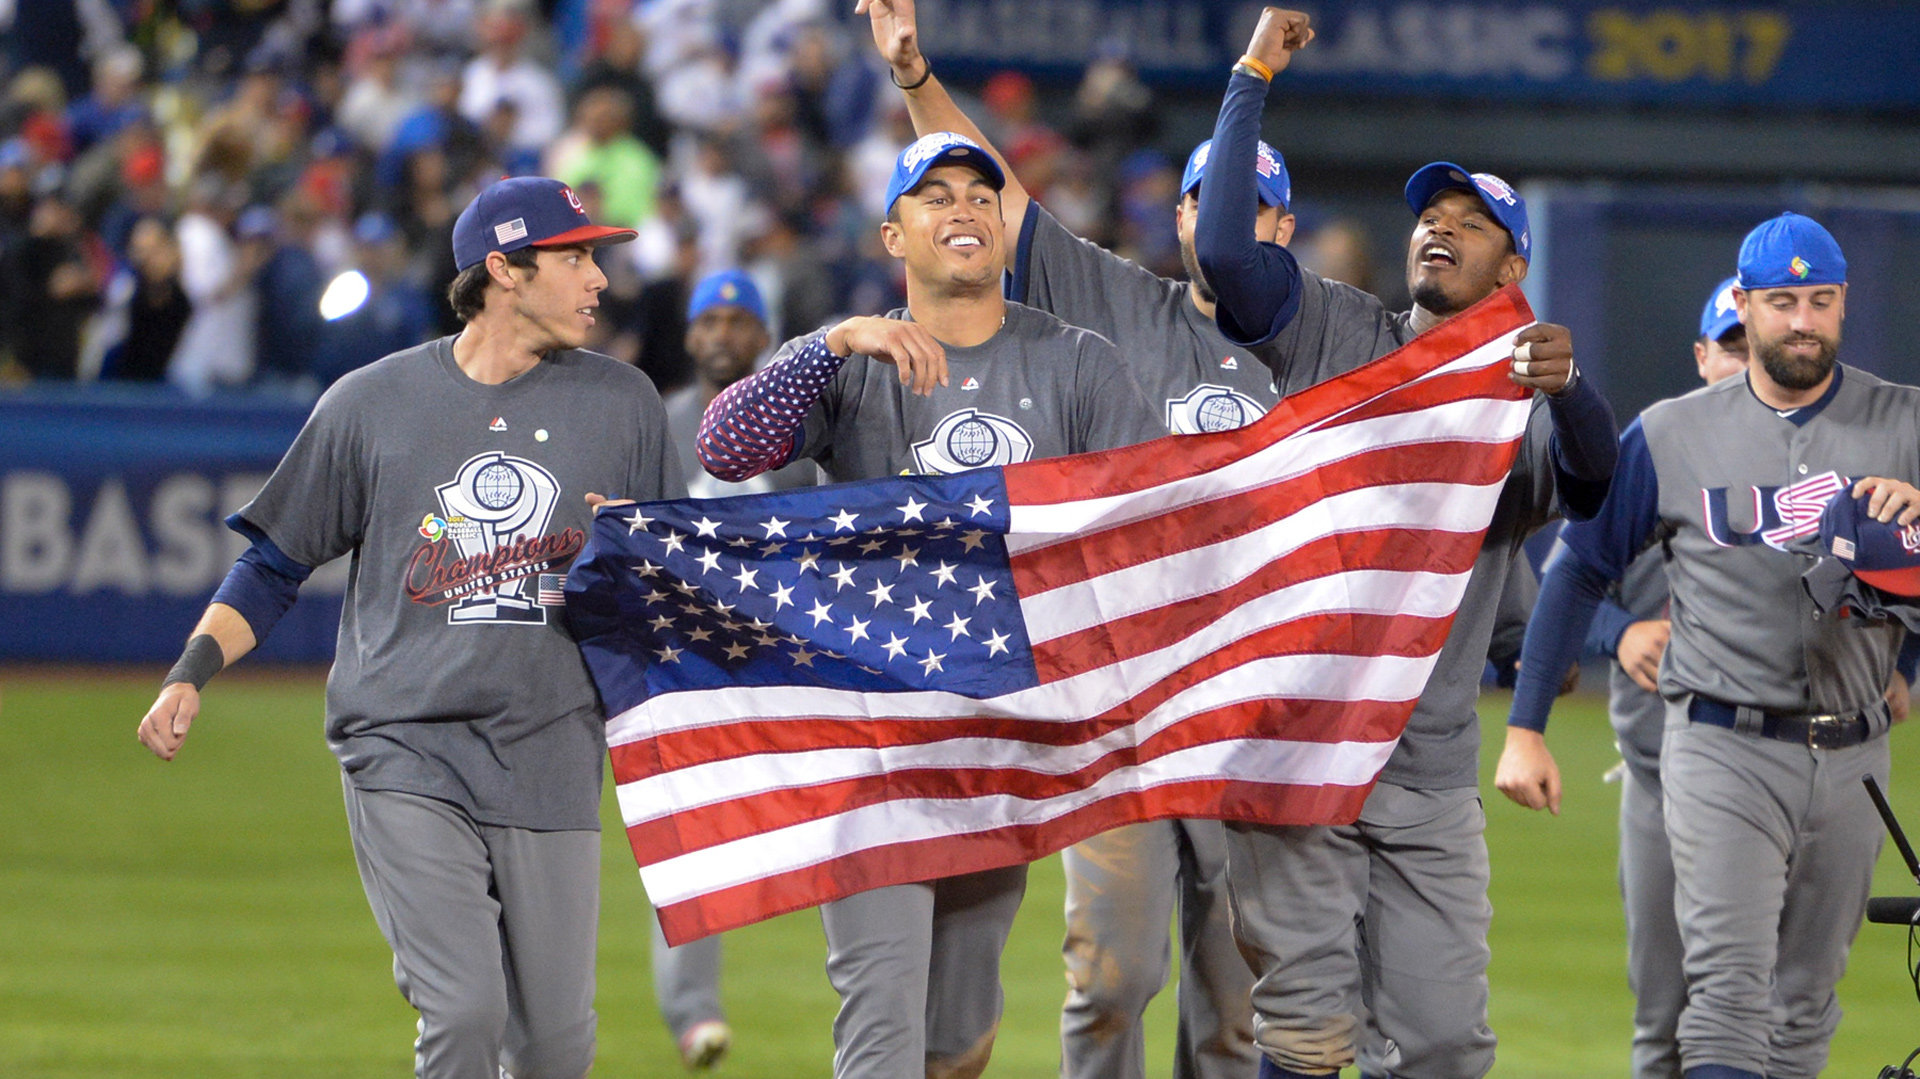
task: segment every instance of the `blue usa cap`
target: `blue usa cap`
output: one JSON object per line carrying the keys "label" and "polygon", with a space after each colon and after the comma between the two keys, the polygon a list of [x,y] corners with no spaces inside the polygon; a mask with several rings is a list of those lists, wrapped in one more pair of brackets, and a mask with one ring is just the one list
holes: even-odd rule
{"label": "blue usa cap", "polygon": [[1005,176],[999,165],[990,154],[976,143],[962,135],[952,132],[935,132],[922,137],[908,147],[897,157],[885,196],[885,205],[890,213],[898,198],[918,187],[929,170],[942,165],[965,165],[978,171],[995,191],[1005,188]]}
{"label": "blue usa cap", "polygon": [[[1290,205],[1290,178],[1282,156],[1266,142],[1260,141],[1257,148],[1255,168],[1257,189],[1260,200],[1264,205],[1285,208]],[[1182,197],[1195,191],[1202,180],[1210,155],[1212,139],[1198,145],[1188,158],[1182,177],[1180,190]]]}
{"label": "blue usa cap", "polygon": [[687,317],[690,322],[696,319],[705,311],[716,306],[737,306],[749,312],[764,324],[769,320],[762,295],[750,276],[741,270],[733,269],[714,273],[700,280],[692,292]]}
{"label": "blue usa cap", "polygon": [[1466,189],[1479,196],[1497,220],[1513,239],[1515,250],[1523,258],[1530,260],[1531,243],[1527,209],[1524,199],[1504,180],[1490,173],[1468,173],[1464,168],[1449,162],[1436,162],[1417,170],[1410,178],[1405,189],[1406,200],[1415,215],[1422,214],[1438,194],[1448,189]]}
{"label": "blue usa cap", "polygon": [[1700,317],[1700,338],[1717,341],[1730,330],[1739,324],[1733,293],[1737,285],[1737,278],[1728,278],[1717,286],[1705,304]]}
{"label": "blue usa cap", "polygon": [[454,226],[452,243],[457,269],[464,270],[483,261],[491,251],[509,252],[527,247],[554,247],[624,242],[636,238],[635,230],[592,224],[578,197],[565,183],[549,178],[528,176],[500,180],[480,192],[459,215]]}
{"label": "blue usa cap", "polygon": [[1907,526],[1877,521],[1867,512],[1871,495],[1851,496],[1851,483],[1831,499],[1821,517],[1820,541],[1822,551],[1843,562],[1860,581],[1886,592],[1909,597],[1920,596],[1920,522]]}
{"label": "blue usa cap", "polygon": [[1739,252],[1737,281],[1742,289],[1845,284],[1846,262],[1834,237],[1814,219],[1790,212],[1786,212],[1755,227],[1744,239]]}

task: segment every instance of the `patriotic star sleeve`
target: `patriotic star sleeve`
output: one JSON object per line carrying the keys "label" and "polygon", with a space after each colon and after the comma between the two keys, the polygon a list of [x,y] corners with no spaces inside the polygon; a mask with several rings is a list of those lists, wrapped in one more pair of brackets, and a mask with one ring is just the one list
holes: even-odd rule
{"label": "patriotic star sleeve", "polygon": [[697,455],[708,472],[724,481],[739,482],[789,464],[800,454],[805,418],[846,359],[829,351],[822,333],[805,338],[789,354],[774,361],[767,368],[726,388],[714,399],[703,416],[697,438]]}

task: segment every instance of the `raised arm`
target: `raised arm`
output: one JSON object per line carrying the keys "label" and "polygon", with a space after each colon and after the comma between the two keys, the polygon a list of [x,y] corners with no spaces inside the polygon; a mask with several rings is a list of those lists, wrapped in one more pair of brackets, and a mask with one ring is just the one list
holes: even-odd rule
{"label": "raised arm", "polygon": [[859,0],[855,14],[867,13],[879,55],[889,64],[893,81],[902,91],[917,137],[948,130],[965,136],[989,151],[1001,166],[1007,180],[1001,195],[1003,220],[1016,232],[1023,221],[1031,198],[1000,151],[991,143],[932,74],[929,62],[919,48],[914,0]]}
{"label": "raised arm", "polygon": [[1201,184],[1194,243],[1201,272],[1217,297],[1216,320],[1223,334],[1235,342],[1250,347],[1272,339],[1291,321],[1300,304],[1300,268],[1287,248],[1255,240],[1258,205],[1255,176],[1261,118],[1271,78],[1286,67],[1292,53],[1313,39],[1306,14],[1266,7],[1250,43],[1247,58],[1236,65],[1216,123],[1207,177]]}

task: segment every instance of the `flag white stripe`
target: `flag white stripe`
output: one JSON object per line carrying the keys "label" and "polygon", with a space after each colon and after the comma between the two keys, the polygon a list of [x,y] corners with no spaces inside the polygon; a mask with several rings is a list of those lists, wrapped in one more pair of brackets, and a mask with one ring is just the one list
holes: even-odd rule
{"label": "flag white stripe", "polygon": [[1213,743],[1182,750],[1128,769],[1117,770],[1079,792],[1039,801],[1004,794],[965,799],[901,799],[867,806],[684,854],[641,869],[646,891],[656,906],[664,906],[724,888],[815,865],[855,851],[900,842],[962,835],[1050,821],[1114,795],[1172,783],[1211,779],[1271,783],[1358,785],[1369,782],[1391,753],[1395,742],[1323,743],[1250,740]]}
{"label": "flag white stripe", "polygon": [[[1415,617],[1444,617],[1456,608],[1470,573],[1436,574],[1419,571],[1360,570],[1306,581],[1251,600],[1185,638],[1162,648],[1052,682],[985,699],[938,691],[887,693],[877,705],[869,694],[823,687],[729,687],[658,695],[609,720],[607,734],[610,747],[661,734],[750,719],[871,718],[879,707],[885,716],[912,719],[1003,717],[1034,721],[1077,722],[1119,707],[1143,690],[1252,633],[1304,616],[1349,612],[1406,614]],[[1342,699],[1339,679],[1357,679],[1371,657],[1300,656],[1282,657],[1302,664],[1302,674],[1290,677],[1306,695]],[[1357,669],[1323,681],[1320,667],[1330,670],[1351,661]],[[1414,692],[1369,699],[1409,699],[1418,693]]]}
{"label": "flag white stripe", "polygon": [[1088,742],[1070,746],[1038,745],[1014,738],[955,738],[933,743],[875,748],[827,748],[797,752],[760,754],[687,767],[616,787],[624,823],[630,827],[689,809],[777,791],[919,768],[955,770],[1017,768],[1039,775],[1063,775],[1088,767],[1114,751],[1138,744],[1202,711],[1282,694],[1289,699],[1336,701],[1409,701],[1418,697],[1437,659],[1437,654],[1423,657],[1284,656],[1253,660],[1180,691],[1137,721]]}
{"label": "flag white stripe", "polygon": [[1505,483],[1489,484],[1408,484],[1395,487],[1393,498],[1383,500],[1377,488],[1363,488],[1329,496],[1254,531],[1212,544],[1182,551],[1026,597],[1020,601],[1030,640],[1036,645],[1096,625],[1227,588],[1302,547],[1332,535],[1400,527],[1467,533],[1483,529]]}
{"label": "flag white stripe", "polygon": [[1489,443],[1505,442],[1524,433],[1532,402],[1499,398],[1470,398],[1413,412],[1377,417],[1329,428],[1311,428],[1278,441],[1224,467],[1132,492],[1053,503],[1011,505],[1008,550],[1016,554],[1055,543],[1067,534],[1109,528],[1147,516],[1302,476],[1329,462],[1387,446],[1479,438]]}

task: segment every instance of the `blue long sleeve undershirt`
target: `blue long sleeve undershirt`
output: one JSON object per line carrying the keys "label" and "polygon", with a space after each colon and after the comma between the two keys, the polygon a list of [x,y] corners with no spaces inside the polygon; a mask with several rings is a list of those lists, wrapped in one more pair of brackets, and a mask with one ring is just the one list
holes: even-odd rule
{"label": "blue long sleeve undershirt", "polygon": [[262,642],[297,600],[299,586],[311,575],[312,569],[288,557],[265,533],[235,513],[226,519],[228,527],[252,540],[252,544],[234,564],[210,601],[230,606],[246,621],[257,643]]}
{"label": "blue long sleeve undershirt", "polygon": [[1216,296],[1216,322],[1225,337],[1246,347],[1270,341],[1293,319],[1300,305],[1300,269],[1293,254],[1277,244],[1263,243],[1254,238],[1259,207],[1255,170],[1261,118],[1269,86],[1264,79],[1236,72],[1232,76],[1214,130],[1210,158],[1201,183],[1194,243],[1202,274]]}

